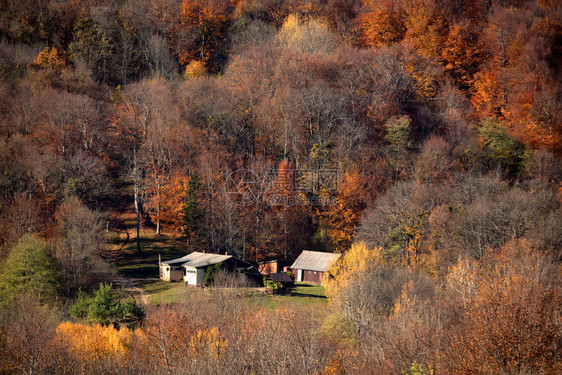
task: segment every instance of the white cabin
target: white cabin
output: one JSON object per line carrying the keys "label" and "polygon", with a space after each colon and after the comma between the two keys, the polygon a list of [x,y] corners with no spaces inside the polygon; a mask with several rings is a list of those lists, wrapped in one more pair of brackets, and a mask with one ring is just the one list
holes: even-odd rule
{"label": "white cabin", "polygon": [[183,280],[187,284],[196,286],[204,284],[205,271],[209,266],[224,262],[232,258],[232,255],[223,255],[195,252],[180,258],[160,262],[160,278],[165,281],[179,281]]}

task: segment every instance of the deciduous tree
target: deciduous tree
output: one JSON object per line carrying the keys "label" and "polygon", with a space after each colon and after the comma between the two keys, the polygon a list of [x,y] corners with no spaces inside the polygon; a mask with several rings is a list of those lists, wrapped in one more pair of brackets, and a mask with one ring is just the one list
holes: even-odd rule
{"label": "deciduous tree", "polygon": [[211,72],[216,72],[223,60],[221,54],[222,43],[229,21],[229,8],[227,3],[215,0],[183,0],[181,7],[181,13],[179,23],[176,30],[172,30],[172,47],[178,57],[180,64],[186,64],[193,60],[198,60],[205,63]]}

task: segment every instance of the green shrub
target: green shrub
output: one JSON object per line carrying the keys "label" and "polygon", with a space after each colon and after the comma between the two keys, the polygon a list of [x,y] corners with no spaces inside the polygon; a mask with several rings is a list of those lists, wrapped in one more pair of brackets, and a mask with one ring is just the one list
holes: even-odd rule
{"label": "green shrub", "polygon": [[223,261],[222,263],[218,263],[208,267],[205,272],[204,280],[204,284],[210,286],[214,285],[215,274],[220,270],[224,269],[225,268],[225,264]]}
{"label": "green shrub", "polygon": [[134,325],[144,319],[145,313],[143,307],[138,305],[131,297],[124,298],[124,292],[113,293],[111,283],[102,283],[92,296],[80,291],[76,302],[69,306],[69,313],[76,318],[84,318],[94,324],[98,323],[104,325],[113,324],[117,326],[121,323],[125,323],[128,325]]}
{"label": "green shrub", "polygon": [[482,157],[487,168],[492,169],[498,166],[507,171],[508,176],[514,178],[522,171],[524,164],[524,145],[510,137],[505,126],[492,119],[486,119],[483,123],[479,130],[480,139],[482,144]]}

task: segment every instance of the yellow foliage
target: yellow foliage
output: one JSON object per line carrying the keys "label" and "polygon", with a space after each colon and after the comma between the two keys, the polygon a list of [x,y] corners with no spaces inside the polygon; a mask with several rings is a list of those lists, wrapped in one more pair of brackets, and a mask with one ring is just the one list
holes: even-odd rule
{"label": "yellow foliage", "polygon": [[190,337],[189,348],[190,350],[195,357],[206,354],[211,355],[215,358],[219,357],[224,348],[228,347],[228,341],[220,337],[219,332],[217,327],[212,327],[209,329],[199,329],[195,335]]}
{"label": "yellow foliage", "polygon": [[206,75],[207,73],[206,67],[204,62],[197,60],[193,60],[189,62],[190,63],[186,66],[185,73],[185,78],[188,79],[201,77]]}
{"label": "yellow foliage", "polygon": [[22,370],[21,365],[21,361],[17,348],[13,345],[12,341],[8,336],[5,328],[0,324],[0,351],[2,354],[0,357],[0,374],[7,374],[16,373],[17,370]]}
{"label": "yellow foliage", "polygon": [[457,264],[452,267],[446,277],[446,284],[449,289],[459,295],[465,301],[476,292],[476,274],[472,263],[465,259],[459,257]]}
{"label": "yellow foliage", "polygon": [[341,257],[339,261],[334,263],[330,268],[325,276],[326,294],[332,299],[333,303],[337,303],[339,294],[354,278],[362,272],[368,270],[375,264],[383,261],[381,248],[369,249],[364,242],[359,242],[353,244],[349,250]]}
{"label": "yellow foliage", "polygon": [[423,2],[417,1],[406,1],[402,4],[404,15],[404,22],[406,29],[406,34],[405,38],[414,44],[418,52],[425,57],[439,59],[441,48],[445,40],[444,35],[447,23],[440,13],[433,0],[427,0]]}
{"label": "yellow foliage", "polygon": [[334,40],[332,35],[329,30],[327,25],[317,20],[311,20],[304,22],[296,15],[289,15],[277,35],[277,39],[284,48],[302,53],[311,53],[311,54],[324,52],[325,53],[330,52],[334,47]]}
{"label": "yellow foliage", "polygon": [[287,17],[287,18],[284,24],[283,25],[281,30],[289,36],[296,34],[301,26],[302,28],[302,23],[297,15],[292,14]]}
{"label": "yellow foliage", "polygon": [[44,50],[41,51],[29,65],[29,68],[44,69],[52,69],[58,72],[60,72],[66,65],[65,57],[64,52],[59,52],[56,47],[51,47],[46,46]]}
{"label": "yellow foliage", "polygon": [[413,290],[414,289],[414,285],[412,281],[410,281],[404,285],[400,296],[394,305],[393,310],[391,316],[392,319],[396,319],[399,315],[404,313],[414,308],[417,303],[417,299],[416,295]]}
{"label": "yellow foliage", "polygon": [[116,329],[111,325],[106,327],[99,325],[92,326],[68,322],[64,322],[59,325],[56,330],[56,336],[59,341],[68,345],[69,353],[81,363],[85,365],[100,359],[110,357],[116,357],[123,359],[128,355],[130,343],[133,337],[133,332],[126,328]]}

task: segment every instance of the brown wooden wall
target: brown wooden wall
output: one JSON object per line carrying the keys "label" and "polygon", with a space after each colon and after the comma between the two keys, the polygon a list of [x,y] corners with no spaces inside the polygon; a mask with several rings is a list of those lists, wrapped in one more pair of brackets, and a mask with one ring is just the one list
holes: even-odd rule
{"label": "brown wooden wall", "polygon": [[323,278],[323,272],[319,271],[317,271],[303,270],[303,282],[305,282],[317,284],[322,284]]}
{"label": "brown wooden wall", "polygon": [[293,261],[285,260],[281,260],[283,261],[273,261],[259,264],[258,269],[261,274],[267,275],[271,273],[277,273],[282,272],[284,271],[284,267],[289,266],[291,265]]}
{"label": "brown wooden wall", "polygon": [[268,262],[270,263],[260,264],[259,266],[259,270],[261,274],[267,275],[271,273],[276,273],[281,271],[278,271],[278,263],[276,262]]}

